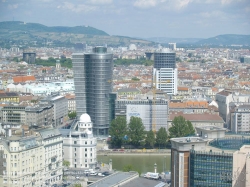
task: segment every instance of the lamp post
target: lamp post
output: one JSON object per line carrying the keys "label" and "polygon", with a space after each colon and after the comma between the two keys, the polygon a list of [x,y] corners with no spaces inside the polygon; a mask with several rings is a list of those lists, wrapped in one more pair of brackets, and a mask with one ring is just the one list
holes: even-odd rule
{"label": "lamp post", "polygon": [[157,164],[155,162],[154,166],[155,174],[157,171]]}

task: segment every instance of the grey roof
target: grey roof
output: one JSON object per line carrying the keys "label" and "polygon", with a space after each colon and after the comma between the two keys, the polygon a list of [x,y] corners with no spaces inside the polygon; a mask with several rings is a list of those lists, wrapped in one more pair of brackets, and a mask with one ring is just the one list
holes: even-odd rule
{"label": "grey roof", "polygon": [[120,89],[116,92],[141,92],[139,89],[135,88],[123,88],[121,89]]}
{"label": "grey roof", "polygon": [[138,178],[137,178],[131,181],[130,182],[123,185],[119,185],[122,187],[161,187],[166,186],[166,183],[160,181],[147,179],[145,178],[140,177]]}
{"label": "grey roof", "polygon": [[90,187],[97,187],[95,186],[102,187],[109,187],[114,185],[118,185],[121,181],[127,180],[132,177],[134,177],[139,174],[136,172],[117,172],[100,180],[89,185],[87,186]]}
{"label": "grey roof", "polygon": [[48,138],[54,136],[61,135],[61,134],[58,129],[48,128],[50,129],[46,129],[38,130],[38,131],[43,139]]}

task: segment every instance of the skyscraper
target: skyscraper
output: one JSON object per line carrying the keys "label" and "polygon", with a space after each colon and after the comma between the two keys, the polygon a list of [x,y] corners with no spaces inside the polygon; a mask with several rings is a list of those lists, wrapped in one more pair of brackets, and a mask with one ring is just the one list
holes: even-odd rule
{"label": "skyscraper", "polygon": [[153,78],[154,84],[155,82],[156,89],[162,90],[163,91],[169,95],[173,95],[177,94],[177,74],[176,61],[175,56],[176,58],[176,53],[173,51],[169,49],[161,49],[160,51],[154,52],[154,61]]}
{"label": "skyscraper", "polygon": [[79,55],[79,53],[73,55],[73,64],[75,85],[76,103],[76,108],[78,116],[84,113],[89,114],[92,120],[93,124],[93,131],[94,135],[99,136],[104,136],[108,135],[108,132],[110,120],[110,111],[109,96],[112,91],[112,87],[111,85],[112,81],[113,61],[113,54],[107,52],[107,47],[94,47],[92,53],[87,53]]}

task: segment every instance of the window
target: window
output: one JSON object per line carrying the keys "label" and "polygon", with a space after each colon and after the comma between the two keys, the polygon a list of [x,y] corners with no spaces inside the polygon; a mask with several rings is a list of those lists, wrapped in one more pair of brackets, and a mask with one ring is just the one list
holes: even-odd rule
{"label": "window", "polygon": [[77,141],[74,141],[74,144],[77,144]]}

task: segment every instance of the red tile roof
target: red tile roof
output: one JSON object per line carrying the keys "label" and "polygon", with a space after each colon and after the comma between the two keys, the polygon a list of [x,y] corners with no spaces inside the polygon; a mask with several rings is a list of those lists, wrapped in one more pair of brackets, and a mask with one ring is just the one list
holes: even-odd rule
{"label": "red tile roof", "polygon": [[31,76],[19,76],[13,77],[14,84],[15,83],[17,83],[29,81],[35,81],[36,80],[34,76],[33,75]]}

